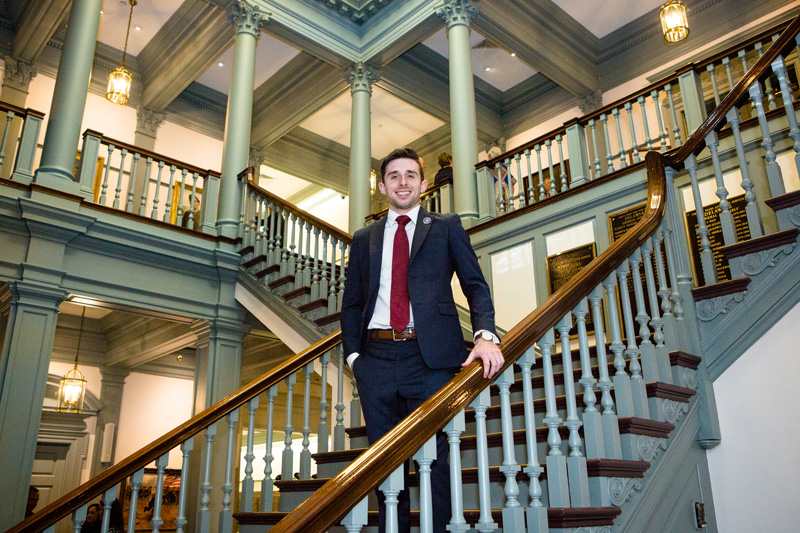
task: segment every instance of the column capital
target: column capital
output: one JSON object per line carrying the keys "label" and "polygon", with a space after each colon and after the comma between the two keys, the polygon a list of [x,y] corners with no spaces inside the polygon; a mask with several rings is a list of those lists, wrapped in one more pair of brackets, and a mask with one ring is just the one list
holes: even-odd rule
{"label": "column capital", "polygon": [[255,173],[257,177],[260,173],[260,166],[266,159],[264,151],[253,146],[249,147],[249,164],[255,167]]}
{"label": "column capital", "polygon": [[363,91],[372,92],[372,86],[380,77],[380,72],[374,69],[369,65],[359,61],[345,69],[344,73],[344,77],[351,87],[351,92]]}
{"label": "column capital", "polygon": [[5,74],[3,80],[3,85],[23,92],[28,93],[29,85],[31,81],[38,73],[38,69],[25,61],[8,56],[5,56]]}
{"label": "column capital", "polygon": [[165,114],[149,108],[143,107],[137,107],[137,119],[136,132],[155,138],[157,130],[160,125],[165,119]]}
{"label": "column capital", "polygon": [[102,384],[112,384],[123,385],[126,377],[130,374],[130,369],[113,366],[103,366],[99,368],[101,374]]}
{"label": "column capital", "polygon": [[598,90],[586,94],[579,98],[579,108],[583,114],[588,114],[602,107],[602,90]]}
{"label": "column capital", "polygon": [[448,30],[452,27],[458,25],[470,26],[471,21],[478,12],[478,8],[472,0],[445,0],[443,4],[436,9],[436,14],[444,19]]}
{"label": "column capital", "polygon": [[233,3],[229,9],[228,19],[235,29],[236,33],[249,33],[258,39],[260,35],[260,27],[269,20],[271,13],[267,12],[261,12],[259,8],[243,1],[238,1]]}

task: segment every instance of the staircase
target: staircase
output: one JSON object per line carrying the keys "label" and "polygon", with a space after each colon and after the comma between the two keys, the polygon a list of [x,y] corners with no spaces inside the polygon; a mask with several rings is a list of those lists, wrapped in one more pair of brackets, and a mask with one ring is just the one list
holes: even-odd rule
{"label": "staircase", "polygon": [[[718,105],[706,120],[686,112],[688,138],[661,128],[657,152],[648,134],[645,161],[640,161],[638,142],[626,149],[620,135],[618,160],[612,156],[610,140],[595,136],[595,125],[644,100],[638,93],[577,120],[573,126],[591,134],[582,149],[569,154],[571,173],[551,182],[549,194],[522,194],[498,204],[493,219],[469,231],[514,224],[584,198],[584,209],[604,196],[595,193],[611,183],[642,193],[642,183],[648,183],[642,219],[503,337],[501,347],[508,361],[494,383],[483,378],[480,363],[472,364],[381,440],[367,449],[358,409],[357,390],[347,383],[336,330],[350,236],[258,188],[246,172],[240,175],[243,203],[239,237],[242,289],[271,309],[271,319],[300,332],[312,346],[11,529],[17,531],[54,531],[56,521],[69,515],[76,528],[83,521],[88,503],[100,496],[110,506],[120,481],[130,478],[135,499],[145,466],[155,461],[158,471],[157,496],[163,485],[166,452],[179,446],[184,456],[177,527],[181,533],[192,518],[196,531],[208,532],[219,516],[219,531],[232,532],[235,519],[241,532],[359,530],[377,525],[373,488],[392,496],[404,486],[402,463],[413,457],[420,468],[407,482],[417,509],[412,518],[421,531],[428,531],[430,442],[437,430],[448,434],[453,491],[452,530],[615,531],[686,530],[702,525],[703,511],[714,530],[712,495],[697,495],[696,480],[703,476],[697,458],[719,442],[710,366],[729,364],[714,343],[755,310],[773,301],[796,304],[800,257],[797,252],[800,194],[785,191],[775,151],[792,151],[800,166],[800,136],[793,97],[786,78],[784,61],[794,50],[800,26],[798,17],[765,49],[770,34],[742,44],[744,57],[758,55],[757,61],[723,97],[713,88]],[[691,268],[678,190],[691,186],[698,213],[704,213],[699,188],[704,178],[716,180],[724,254],[730,263],[731,280],[719,282],[706,214],[698,216],[698,264]],[[299,480],[273,480],[274,405],[283,383],[288,391],[282,472],[292,472],[292,400],[298,372],[306,375]],[[719,154],[747,169],[747,158],[764,157],[763,176],[742,175],[751,239],[737,243]],[[310,453],[310,374],[317,372],[337,396],[329,416],[328,387],[321,387],[318,454]],[[253,477],[255,419],[261,401],[267,412],[267,451],[263,481]],[[653,87],[680,87],[682,101],[704,98],[697,91],[704,65],[688,69]],[[236,491],[233,476],[240,411],[246,450],[241,490]],[[482,169],[521,160],[550,139],[539,139],[519,153],[505,154]],[[752,183],[763,178],[757,190],[770,192],[764,202],[776,215],[758,214]],[[255,493],[272,494],[273,484],[281,493],[277,512],[264,497],[256,509]],[[734,358],[745,344],[735,335],[722,343]],[[544,185],[541,165],[534,177],[529,164],[527,183]],[[479,168],[480,189],[487,191],[491,177]],[[788,295],[775,295],[776,278],[789,288]],[[198,480],[199,491],[189,496],[189,478]],[[608,153],[608,171],[601,173],[601,153]],[[702,272],[706,285],[694,288],[697,270]],[[594,332],[587,331],[587,314],[594,315]],[[310,479],[311,461],[315,461],[319,479]],[[727,56],[712,57],[710,72]],[[764,82],[774,72],[779,87]],[[354,398],[346,409],[345,391]],[[570,134],[571,126],[553,135]]]}

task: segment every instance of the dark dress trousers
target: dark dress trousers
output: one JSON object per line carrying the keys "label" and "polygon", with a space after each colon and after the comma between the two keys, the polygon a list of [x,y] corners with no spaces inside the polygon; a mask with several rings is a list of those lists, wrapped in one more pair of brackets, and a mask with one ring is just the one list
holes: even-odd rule
{"label": "dark dress trousers", "polygon": [[[450,283],[455,272],[469,304],[473,331],[486,330],[494,333],[494,311],[489,290],[468,237],[456,214],[432,214],[420,208],[411,245],[408,272],[409,294],[417,339],[399,342],[368,338],[368,326],[374,310],[378,294],[386,216],[355,233],[351,249],[341,316],[344,356],[358,351],[353,370],[357,381],[370,444],[378,440],[452,378],[466,358],[467,353]],[[437,438],[437,459],[432,466],[431,478],[433,497],[434,531],[444,531],[450,517],[449,468],[447,462],[448,448],[445,436],[440,432]],[[399,510],[400,532],[409,531],[409,504],[408,491],[400,494]],[[384,527],[384,508],[381,504],[381,532]]]}

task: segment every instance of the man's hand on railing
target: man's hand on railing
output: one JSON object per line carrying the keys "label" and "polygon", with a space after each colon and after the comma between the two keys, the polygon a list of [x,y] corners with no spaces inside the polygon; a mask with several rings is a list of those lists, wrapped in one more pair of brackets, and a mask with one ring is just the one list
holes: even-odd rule
{"label": "man's hand on railing", "polygon": [[478,337],[475,342],[475,345],[468,357],[462,365],[462,367],[466,367],[476,359],[480,359],[484,365],[484,378],[491,378],[495,376],[504,363],[504,358],[500,349],[494,342]]}

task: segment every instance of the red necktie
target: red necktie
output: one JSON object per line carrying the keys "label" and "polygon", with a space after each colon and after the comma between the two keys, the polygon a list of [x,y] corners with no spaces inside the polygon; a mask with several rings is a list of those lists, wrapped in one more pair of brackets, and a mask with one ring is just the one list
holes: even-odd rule
{"label": "red necktie", "polygon": [[404,214],[395,219],[398,225],[394,237],[392,267],[392,278],[390,296],[390,324],[394,330],[400,331],[406,328],[410,320],[409,311],[409,303],[408,282],[407,278],[409,257],[409,242],[405,227],[411,219]]}

